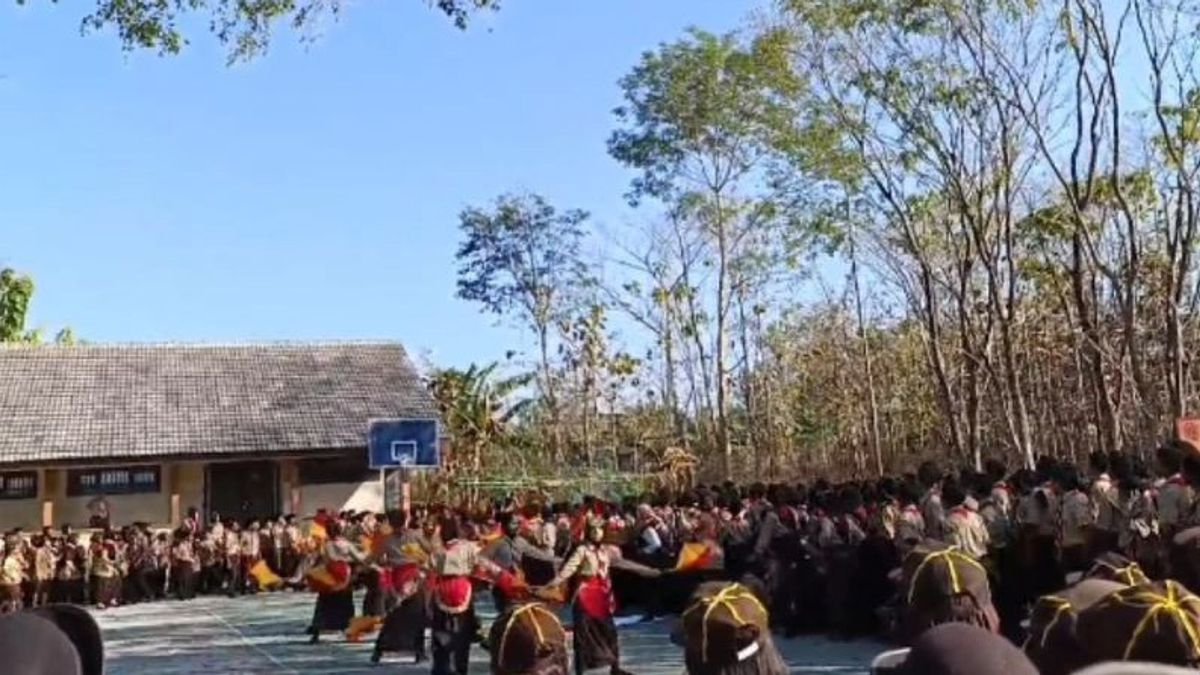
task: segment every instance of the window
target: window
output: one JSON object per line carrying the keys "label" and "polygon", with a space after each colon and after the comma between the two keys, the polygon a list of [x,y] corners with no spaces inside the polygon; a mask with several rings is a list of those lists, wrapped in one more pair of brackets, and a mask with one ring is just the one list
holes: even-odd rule
{"label": "window", "polygon": [[301,484],[308,485],[313,485],[337,483],[359,483],[371,480],[378,480],[379,472],[369,469],[365,451],[338,457],[326,458],[303,459],[298,462],[299,476]]}
{"label": "window", "polygon": [[23,472],[14,472],[0,473],[0,500],[32,499],[37,497],[38,487],[38,475],[36,471],[25,471]]}
{"label": "window", "polygon": [[69,470],[68,475],[67,492],[68,496],[86,496],[158,493],[160,489],[160,466],[136,466],[134,467],[110,467],[76,470]]}

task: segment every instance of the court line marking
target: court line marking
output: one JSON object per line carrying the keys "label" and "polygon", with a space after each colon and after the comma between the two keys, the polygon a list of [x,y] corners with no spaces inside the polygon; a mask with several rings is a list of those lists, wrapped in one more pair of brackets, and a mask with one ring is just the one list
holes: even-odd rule
{"label": "court line marking", "polygon": [[231,631],[241,640],[243,644],[259,654],[286,673],[290,675],[301,675],[300,671],[288,665],[269,652],[253,642],[236,626],[206,606],[203,610],[211,617]]}

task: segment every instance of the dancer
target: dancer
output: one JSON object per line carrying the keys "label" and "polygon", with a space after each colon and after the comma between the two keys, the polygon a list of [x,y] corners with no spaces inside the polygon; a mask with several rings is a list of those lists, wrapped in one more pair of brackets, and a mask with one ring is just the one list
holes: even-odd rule
{"label": "dancer", "polygon": [[346,539],[343,535],[340,523],[332,519],[324,525],[328,539],[321,548],[321,566],[309,574],[310,583],[318,594],[309,631],[311,635],[310,644],[318,643],[322,632],[344,632],[349,626],[355,614],[351,581],[353,577],[351,565],[365,561],[365,555]]}
{"label": "dancer", "polygon": [[440,531],[444,546],[435,551],[432,560],[430,583],[433,597],[432,610],[432,629],[433,675],[465,675],[468,671],[470,646],[475,639],[479,628],[474,606],[472,577],[484,576],[493,579],[497,578],[502,570],[482,555],[477,543],[460,537],[460,522],[454,516],[441,520]]}
{"label": "dancer", "polygon": [[[585,671],[609,666],[613,675],[621,675],[618,636],[613,616],[615,608],[610,572],[613,562],[621,559],[620,550],[615,546],[604,543],[605,531],[604,521],[591,516],[587,521],[585,539],[571,554],[557,576],[548,586],[555,588],[577,579],[572,605],[575,672],[580,675]],[[658,574],[656,570],[626,563],[624,567],[635,569],[646,577]]]}

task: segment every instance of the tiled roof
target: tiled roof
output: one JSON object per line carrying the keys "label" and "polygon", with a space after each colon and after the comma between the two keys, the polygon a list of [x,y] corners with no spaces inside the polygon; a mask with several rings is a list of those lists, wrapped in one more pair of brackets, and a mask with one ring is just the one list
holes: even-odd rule
{"label": "tiled roof", "polygon": [[248,345],[146,345],[0,346],[0,464],[27,464],[56,461],[272,453],[325,449],[365,448],[368,421],[374,418],[435,416],[436,406],[401,345],[393,343],[344,343],[322,344],[287,343]]}

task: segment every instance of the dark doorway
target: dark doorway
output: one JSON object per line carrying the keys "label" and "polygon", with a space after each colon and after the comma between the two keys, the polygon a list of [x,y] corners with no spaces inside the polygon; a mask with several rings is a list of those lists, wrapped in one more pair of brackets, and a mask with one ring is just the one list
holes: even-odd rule
{"label": "dark doorway", "polygon": [[249,519],[264,519],[278,515],[278,468],[276,463],[265,461],[250,462],[214,463],[207,467],[207,504],[210,516],[214,511],[222,518],[232,518],[243,523]]}

